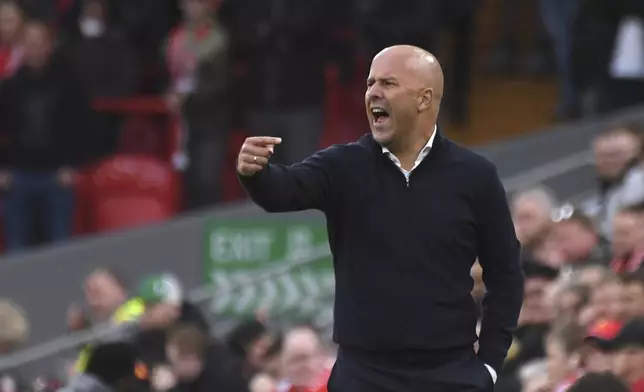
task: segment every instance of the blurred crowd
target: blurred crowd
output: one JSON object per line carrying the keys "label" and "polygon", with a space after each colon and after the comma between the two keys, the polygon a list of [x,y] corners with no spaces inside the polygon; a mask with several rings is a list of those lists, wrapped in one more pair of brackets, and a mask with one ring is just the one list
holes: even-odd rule
{"label": "blurred crowd", "polygon": [[[162,97],[162,108],[151,109],[144,99],[135,103],[153,113],[169,113],[174,120],[171,153],[162,156],[163,164],[181,174],[183,208],[200,208],[220,202],[227,181],[222,177],[233,130],[243,129],[246,134],[270,134],[286,140],[273,159],[284,164],[297,161],[318,149],[329,123],[326,78],[331,63],[339,73],[339,80],[351,96],[361,97],[368,59],[385,46],[402,43],[414,44],[438,54],[446,69],[447,87],[442,113],[443,122],[461,123],[468,120],[468,102],[479,11],[489,3],[479,1],[405,0],[401,3],[381,0],[311,0],[304,3],[296,0],[146,0],[136,1],[98,0],[1,0],[0,9],[0,186],[4,191],[4,247],[10,251],[23,249],[38,240],[51,243],[71,236],[78,218],[79,177],[87,168],[116,153],[152,151],[163,131],[158,123],[106,112],[105,101],[130,97]],[[525,62],[520,60],[519,23],[523,2],[504,0],[499,3],[497,43],[486,62],[489,71],[511,73],[523,62],[532,74],[556,72],[560,80],[559,118],[575,118],[587,110],[604,113],[644,101],[642,82],[644,71],[642,3],[635,0],[534,0],[540,11],[529,14],[537,31]],[[363,122],[357,121],[348,125],[359,135]],[[178,208],[169,208],[164,217],[178,212]]]}
{"label": "blurred crowd", "polygon": [[[564,391],[587,373],[609,372],[618,378],[633,391],[644,391],[644,164],[642,158],[642,134],[635,125],[612,125],[594,139],[593,146],[596,171],[599,179],[598,198],[579,206],[559,203],[552,192],[542,186],[518,192],[513,196],[511,207],[518,236],[523,244],[523,263],[526,280],[524,302],[516,335],[497,385],[496,391],[551,392]],[[485,293],[480,267],[476,264],[472,271],[475,287],[472,295],[480,301]],[[591,384],[589,391],[611,391],[615,389],[599,389]]]}
{"label": "blurred crowd", "polygon": [[[241,322],[221,339],[213,339],[209,316],[200,307],[186,298],[181,283],[171,274],[159,274],[145,278],[134,287],[129,286],[117,272],[108,268],[99,268],[90,273],[83,284],[85,299],[82,305],[71,303],[67,316],[67,326],[70,332],[84,331],[102,323],[112,325],[116,332],[77,347],[78,355],[63,359],[63,367],[49,366],[50,372],[32,380],[21,377],[21,367],[0,372],[0,392],[42,392],[55,391],[63,387],[65,392],[133,392],[137,391],[176,392],[267,392],[324,391],[334,359],[333,349],[325,344],[316,327],[304,324],[291,325],[287,328],[276,328],[266,314]],[[0,300],[0,357],[16,351],[29,335],[29,322],[19,306],[9,300]]]}
{"label": "blurred crowd", "polygon": [[[147,94],[163,96],[168,110],[180,120],[179,148],[168,163],[184,173],[186,207],[199,208],[219,201],[223,184],[221,177],[231,130],[241,124],[251,134],[270,134],[286,140],[275,160],[284,163],[296,162],[319,147],[325,120],[325,68],[330,61],[338,65],[347,84],[367,67],[355,71],[356,57],[367,59],[383,47],[400,43],[414,44],[440,54],[439,35],[452,32],[445,112],[449,121],[465,122],[478,1],[290,0],[146,0],[128,1],[106,0],[0,0],[0,186],[3,190],[4,245],[9,251],[28,247],[34,227],[50,242],[71,236],[78,174],[87,165],[117,152],[122,121],[96,111],[96,100]],[[516,193],[511,200],[516,229],[523,246],[526,290],[520,325],[497,384],[496,391],[546,392],[571,391],[644,391],[644,173],[642,132],[633,124],[611,124],[593,143],[599,197],[581,205],[569,205],[541,186]],[[85,304],[69,306],[68,327],[77,332],[104,321],[125,327],[117,338],[82,346],[66,372],[33,380],[21,379],[19,368],[0,375],[0,392],[55,390],[65,384],[65,391],[127,392],[141,389],[159,392],[254,391],[322,391],[333,361],[333,353],[313,327],[302,325],[275,332],[267,320],[246,321],[222,340],[212,338],[209,318],[185,297],[180,283],[170,275],[152,276],[133,289],[115,272],[103,267],[90,274],[84,284]],[[636,0],[539,0],[541,29],[526,63],[533,73],[556,71],[560,87],[558,117],[574,119],[586,111],[605,113],[644,102],[644,3]],[[490,71],[512,73],[520,55],[516,38],[518,1],[504,0],[500,39],[487,64]],[[14,351],[28,338],[29,324],[18,305],[0,300],[0,356]],[[479,266],[473,266],[474,298],[480,302],[485,291]]]}

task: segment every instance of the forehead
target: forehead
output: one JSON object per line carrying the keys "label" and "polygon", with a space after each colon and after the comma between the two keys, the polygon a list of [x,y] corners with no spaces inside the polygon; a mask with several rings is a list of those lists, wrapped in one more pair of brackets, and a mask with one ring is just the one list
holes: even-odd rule
{"label": "forehead", "polygon": [[410,64],[410,57],[397,54],[393,54],[386,52],[378,55],[374,58],[371,65],[369,77],[376,79],[385,79],[389,78],[396,79],[412,79],[414,76],[414,71]]}

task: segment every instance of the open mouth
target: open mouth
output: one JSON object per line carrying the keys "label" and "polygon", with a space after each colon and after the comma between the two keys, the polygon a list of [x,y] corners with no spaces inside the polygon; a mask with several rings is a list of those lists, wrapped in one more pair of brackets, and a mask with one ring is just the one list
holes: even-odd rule
{"label": "open mouth", "polygon": [[386,122],[390,118],[389,113],[385,110],[381,108],[373,107],[375,108],[371,108],[371,111],[374,121],[375,124],[381,124]]}

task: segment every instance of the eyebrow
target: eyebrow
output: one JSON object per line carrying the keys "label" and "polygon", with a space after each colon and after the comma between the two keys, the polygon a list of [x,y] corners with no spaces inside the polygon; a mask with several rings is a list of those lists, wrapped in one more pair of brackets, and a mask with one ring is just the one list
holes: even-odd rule
{"label": "eyebrow", "polygon": [[376,78],[372,77],[369,77],[367,80],[368,83],[378,81],[397,82],[399,81],[394,77],[380,77]]}

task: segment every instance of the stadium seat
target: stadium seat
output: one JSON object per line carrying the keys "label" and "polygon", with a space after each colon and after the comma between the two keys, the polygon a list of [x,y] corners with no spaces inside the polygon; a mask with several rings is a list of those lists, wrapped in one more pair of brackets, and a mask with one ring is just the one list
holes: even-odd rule
{"label": "stadium seat", "polygon": [[118,152],[128,154],[147,154],[156,156],[160,158],[164,157],[166,147],[164,137],[162,130],[156,129],[151,119],[144,116],[138,116],[134,115],[126,118],[122,126],[119,143]]}
{"label": "stadium seat", "polygon": [[170,166],[155,158],[143,155],[124,155],[115,156],[100,164],[92,174],[89,193],[91,216],[90,220],[94,226],[94,231],[98,232],[133,227],[165,220],[175,215],[178,209],[178,196],[177,177]]}

